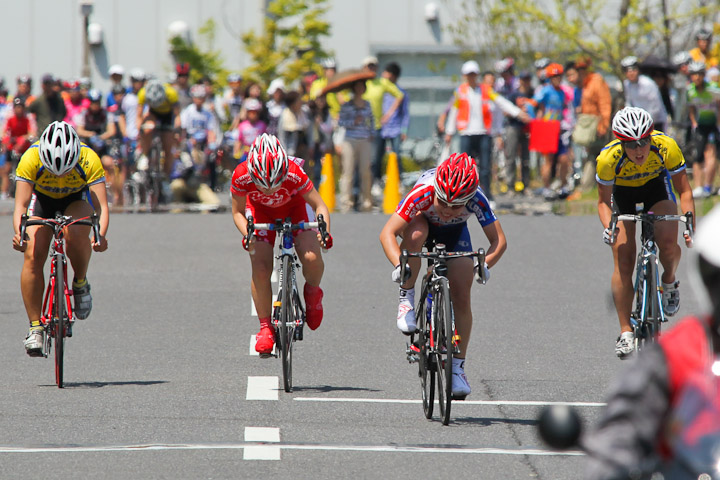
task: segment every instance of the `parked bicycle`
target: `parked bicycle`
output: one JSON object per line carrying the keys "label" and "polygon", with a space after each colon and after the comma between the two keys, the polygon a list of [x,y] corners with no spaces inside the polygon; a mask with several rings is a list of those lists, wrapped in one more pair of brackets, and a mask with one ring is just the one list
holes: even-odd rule
{"label": "parked bicycle", "polygon": [[49,280],[44,295],[42,310],[41,321],[43,328],[43,344],[41,355],[47,358],[51,352],[53,341],[55,345],[55,365],[56,383],[59,388],[64,388],[64,350],[65,338],[72,337],[72,329],[74,321],[73,308],[71,300],[73,293],[67,279],[67,262],[65,254],[65,244],[64,235],[66,228],[75,225],[83,225],[92,226],[95,242],[99,240],[99,217],[95,212],[92,216],[76,219],[58,213],[54,219],[29,219],[26,214],[21,217],[20,233],[21,247],[24,242],[26,227],[35,225],[48,227],[53,229],[53,239],[50,250],[51,263]]}
{"label": "parked bicycle", "polygon": [[[435,394],[437,392],[441,420],[444,425],[449,425],[452,400],[464,400],[466,397],[452,397],[452,356],[459,353],[458,345],[462,340],[457,334],[454,321],[454,313],[450,293],[447,261],[458,258],[469,257],[477,259],[476,266],[485,264],[485,251],[481,247],[475,252],[447,252],[445,244],[437,243],[427,251],[413,253],[403,250],[400,257],[401,278],[405,278],[408,257],[423,258],[428,260],[428,269],[422,281],[421,292],[416,309],[417,330],[412,335],[406,351],[409,363],[419,363],[419,375],[421,383],[423,407],[426,418],[431,419],[433,414]],[[478,282],[485,285],[484,268],[476,268]]]}
{"label": "parked bicycle", "polygon": [[285,392],[292,392],[292,346],[295,340],[303,340],[303,329],[305,321],[305,309],[300,296],[296,281],[296,272],[300,267],[294,248],[293,232],[299,230],[318,229],[323,238],[327,238],[326,223],[322,215],[318,215],[317,221],[292,224],[290,217],[284,220],[278,219],[273,223],[254,223],[252,216],[248,216],[248,237],[252,237],[257,230],[266,230],[278,232],[280,237],[278,258],[279,290],[274,304],[271,322],[275,333],[275,352],[269,356],[278,356],[278,350],[282,360],[283,382]]}
{"label": "parked bicycle", "polygon": [[[612,236],[611,243],[614,243],[618,221],[626,221],[641,222],[641,249],[638,255],[635,271],[634,290],[634,303],[631,315],[631,323],[635,339],[635,348],[640,351],[645,345],[655,341],[660,332],[662,323],[667,321],[662,308],[662,287],[658,265],[658,251],[654,233],[654,223],[658,221],[679,221],[685,223],[686,229],[683,235],[692,239],[693,233],[693,212],[687,212],[683,215],[656,215],[651,212],[632,214],[618,214],[614,212],[611,220],[610,229]],[[641,213],[643,205],[638,203],[636,210]]]}

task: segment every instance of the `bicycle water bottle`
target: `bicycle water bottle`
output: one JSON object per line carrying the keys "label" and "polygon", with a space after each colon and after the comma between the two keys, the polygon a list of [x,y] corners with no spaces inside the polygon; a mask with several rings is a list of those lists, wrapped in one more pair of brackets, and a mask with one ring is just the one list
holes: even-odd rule
{"label": "bicycle water bottle", "polygon": [[428,291],[427,300],[427,304],[426,313],[427,323],[430,324],[431,322],[432,302],[432,293]]}

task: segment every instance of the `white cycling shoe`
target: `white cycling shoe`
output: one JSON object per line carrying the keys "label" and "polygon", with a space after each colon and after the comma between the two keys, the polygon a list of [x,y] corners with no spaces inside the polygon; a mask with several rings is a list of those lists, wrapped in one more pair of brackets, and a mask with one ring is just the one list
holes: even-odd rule
{"label": "white cycling shoe", "polygon": [[618,357],[622,359],[627,357],[634,352],[635,348],[635,338],[633,332],[622,332],[617,341],[615,348],[615,352]]}
{"label": "white cycling shoe", "polygon": [[453,397],[463,398],[471,393],[471,389],[464,371],[464,367],[465,359],[452,358],[453,366],[452,373],[452,386],[451,391]]}
{"label": "white cycling shoe", "polygon": [[44,330],[40,327],[31,327],[29,332],[24,342],[25,349],[28,355],[33,357],[42,356],[42,352],[44,337]]}
{"label": "white cycling shoe", "polygon": [[679,281],[676,281],[669,284],[662,282],[663,291],[662,298],[662,307],[666,316],[674,316],[679,310],[680,299],[679,290]]}
{"label": "white cycling shoe", "polygon": [[400,288],[399,293],[399,302],[397,320],[397,326],[404,334],[409,335],[416,331],[417,326],[413,304],[414,302],[414,289],[406,289]]}

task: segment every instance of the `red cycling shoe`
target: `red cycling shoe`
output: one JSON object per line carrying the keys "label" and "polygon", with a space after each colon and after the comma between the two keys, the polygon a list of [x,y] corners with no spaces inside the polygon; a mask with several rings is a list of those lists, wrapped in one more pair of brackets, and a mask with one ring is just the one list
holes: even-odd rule
{"label": "red cycling shoe", "polygon": [[306,308],[306,322],[311,330],[316,330],[321,324],[323,317],[323,305],[322,307],[323,292],[320,287],[314,287],[306,283],[304,286],[304,297]]}
{"label": "red cycling shoe", "polygon": [[259,354],[263,354],[268,355],[272,353],[274,345],[274,333],[272,329],[268,327],[261,327],[260,332],[256,336],[256,340],[255,349]]}

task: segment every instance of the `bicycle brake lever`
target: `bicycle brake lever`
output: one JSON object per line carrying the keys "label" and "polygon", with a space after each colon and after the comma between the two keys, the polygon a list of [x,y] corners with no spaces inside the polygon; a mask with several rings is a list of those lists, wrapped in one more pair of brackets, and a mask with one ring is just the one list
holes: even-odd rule
{"label": "bicycle brake lever", "polygon": [[21,218],[20,231],[20,241],[19,246],[21,247],[24,245],[26,233],[26,225],[28,218],[27,214],[22,214]]}

